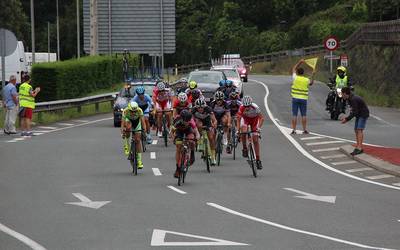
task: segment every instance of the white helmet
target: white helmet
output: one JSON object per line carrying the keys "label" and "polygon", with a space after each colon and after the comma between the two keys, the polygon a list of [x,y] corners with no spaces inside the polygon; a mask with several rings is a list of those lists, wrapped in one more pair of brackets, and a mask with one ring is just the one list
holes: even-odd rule
{"label": "white helmet", "polygon": [[251,97],[249,96],[244,96],[243,101],[242,99],[243,106],[248,106],[252,105],[253,101]]}
{"label": "white helmet", "polygon": [[178,100],[181,102],[186,102],[188,98],[186,93],[182,92],[178,94]]}
{"label": "white helmet", "polygon": [[165,86],[164,82],[159,82],[157,85],[158,90],[161,91],[165,90]]}

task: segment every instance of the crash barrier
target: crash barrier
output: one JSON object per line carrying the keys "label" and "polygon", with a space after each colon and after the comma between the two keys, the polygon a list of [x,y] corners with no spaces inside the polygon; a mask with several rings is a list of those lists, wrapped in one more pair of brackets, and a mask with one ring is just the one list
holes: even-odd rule
{"label": "crash barrier", "polygon": [[37,103],[33,113],[38,113],[38,117],[39,123],[42,119],[42,113],[46,112],[63,110],[73,108],[77,108],[78,113],[80,113],[82,109],[82,106],[87,105],[95,104],[95,111],[98,112],[99,110],[99,103],[110,102],[111,107],[113,107],[115,96],[119,92],[109,93],[103,94],[87,97],[72,99],[54,101],[46,102],[41,102]]}

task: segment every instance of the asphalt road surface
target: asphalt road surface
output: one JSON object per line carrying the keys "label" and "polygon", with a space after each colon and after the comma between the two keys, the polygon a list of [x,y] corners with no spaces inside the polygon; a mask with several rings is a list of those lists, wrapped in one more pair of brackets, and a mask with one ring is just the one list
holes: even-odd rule
{"label": "asphalt road surface", "polygon": [[[143,154],[144,168],[137,176],[132,176],[128,162],[123,155],[119,130],[112,127],[111,115],[94,116],[78,121],[71,121],[42,128],[42,134],[31,138],[25,138],[0,136],[0,249],[251,249],[400,249],[400,180],[393,177],[375,177],[381,175],[342,157],[333,147],[353,139],[352,123],[344,125],[330,120],[323,106],[328,89],[321,85],[314,86],[311,92],[309,111],[310,131],[319,134],[289,136],[286,128],[290,120],[290,77],[254,76],[245,86],[245,93],[253,96],[267,117],[263,130],[262,147],[263,169],[255,179],[244,158],[240,156],[234,161],[230,155],[224,154],[221,167],[213,167],[209,174],[199,159],[189,171],[185,184],[179,187],[172,176],[174,171],[174,147],[162,145],[161,140],[153,135],[154,145],[148,145],[148,151]],[[373,144],[399,146],[399,112],[395,110],[370,108],[377,118],[368,120],[366,141]],[[269,91],[268,107],[264,104]]]}

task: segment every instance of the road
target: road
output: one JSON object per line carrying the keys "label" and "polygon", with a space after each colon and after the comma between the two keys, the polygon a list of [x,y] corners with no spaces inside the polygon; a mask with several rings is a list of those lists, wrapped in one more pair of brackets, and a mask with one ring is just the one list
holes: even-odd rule
{"label": "road", "polygon": [[[172,176],[174,171],[173,146],[166,148],[159,141],[154,145],[150,145],[143,157],[145,166],[138,176],[131,176],[129,164],[122,154],[121,143],[118,129],[113,128],[110,115],[93,116],[84,121],[73,121],[64,129],[59,129],[60,125],[51,125],[52,130],[35,137],[23,140],[0,140],[1,167],[0,172],[0,249],[225,249],[400,249],[400,187],[395,186],[400,180],[396,178],[368,179],[380,173],[358,171],[354,172],[345,171],[363,168],[356,163],[342,164],[334,167],[332,159],[321,160],[322,153],[313,151],[331,144],[306,145],[327,141],[329,136],[352,140],[351,124],[344,125],[328,120],[328,116],[319,110],[326,91],[322,86],[316,86],[311,95],[310,130],[324,136],[309,135],[306,141],[302,135],[294,137],[287,135],[284,128],[267,119],[263,128],[263,169],[257,178],[251,177],[251,171],[244,159],[240,157],[235,161],[226,153],[222,159],[222,166],[212,168],[212,172],[208,174],[203,163],[198,160],[190,170],[185,184],[179,188]],[[288,105],[290,99],[288,95],[289,81],[287,77],[256,76],[244,86],[246,93],[252,95],[265,114],[269,113],[264,104],[265,95],[269,89],[268,108],[271,114],[283,125],[287,125],[290,117]],[[397,111],[389,110],[384,114],[375,114],[390,124],[371,118],[369,122],[367,141],[374,144],[395,145],[399,137],[396,128],[400,123],[394,115]],[[66,203],[80,202],[79,197],[93,201],[110,201],[97,209]]]}

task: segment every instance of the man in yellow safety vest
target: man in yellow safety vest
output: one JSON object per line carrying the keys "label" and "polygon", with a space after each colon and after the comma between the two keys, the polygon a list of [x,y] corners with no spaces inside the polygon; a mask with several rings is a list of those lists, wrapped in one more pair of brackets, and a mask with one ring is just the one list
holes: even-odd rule
{"label": "man in yellow safety vest", "polygon": [[292,134],[296,134],[296,130],[298,111],[300,111],[302,118],[303,134],[308,134],[306,126],[307,122],[306,118],[307,108],[307,104],[309,88],[314,82],[315,68],[313,71],[311,78],[311,80],[304,76],[304,69],[299,66],[304,63],[304,59],[302,59],[292,68],[293,81],[291,89],[292,103],[292,123],[291,121],[292,129]]}
{"label": "man in yellow safety vest", "polygon": [[21,136],[32,136],[34,135],[32,131],[31,130],[31,123],[33,112],[34,107],[35,109],[35,99],[36,95],[40,92],[40,88],[38,86],[34,91],[30,83],[30,79],[29,75],[25,75],[24,79],[24,83],[21,84],[19,88],[20,115],[21,121]]}

